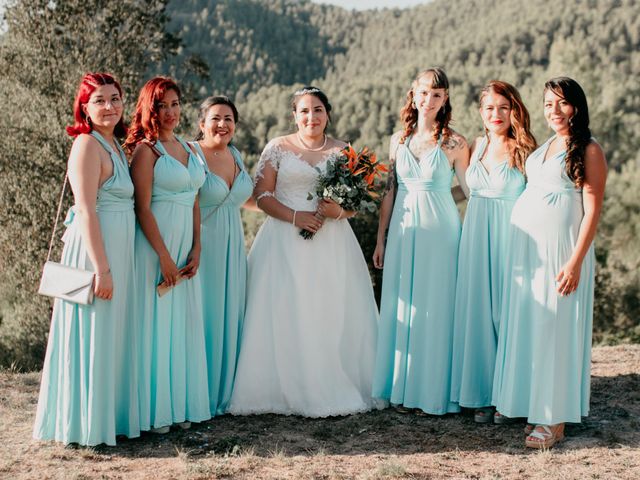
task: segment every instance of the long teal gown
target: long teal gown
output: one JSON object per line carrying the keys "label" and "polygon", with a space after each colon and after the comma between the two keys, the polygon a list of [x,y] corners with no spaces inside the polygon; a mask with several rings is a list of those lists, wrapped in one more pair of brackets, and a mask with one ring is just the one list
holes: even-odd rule
{"label": "long teal gown", "polygon": [[459,411],[459,406],[450,400],[451,378],[451,355],[458,247],[461,227],[459,215],[450,191],[453,171],[439,141],[434,149],[418,161],[409,151],[410,138],[399,147],[395,166],[398,184],[396,197],[389,228],[385,256],[380,315],[380,324],[373,385],[373,396],[410,408],[418,408],[430,414],[442,414]]}
{"label": "long teal gown", "polygon": [[[37,439],[93,446],[101,444],[116,445],[116,435],[139,436],[137,377],[134,352],[136,336],[133,306],[135,289],[134,262],[135,219],[133,197],[134,190],[124,152],[120,148],[117,153],[95,130],[92,135],[110,155],[114,174],[99,187],[96,206],[103,242],[113,281],[113,296],[111,300],[95,299],[92,305],[82,305],[55,299],[33,435]],[[66,227],[61,264],[88,270],[94,270],[82,235],[80,217],[75,206],[69,210],[65,223]]]}
{"label": "long teal gown", "polygon": [[466,173],[466,181],[471,193],[463,226],[459,252],[455,310],[451,399],[464,407],[477,408],[491,405],[493,381],[504,277],[508,267],[506,261],[511,213],[515,202],[524,189],[525,178],[517,168],[511,168],[507,160],[498,164],[489,172],[481,162],[488,144],[487,137],[483,137],[471,158],[471,163]]}
{"label": "long teal gown", "polygon": [[201,235],[202,253],[199,273],[202,285],[206,351],[207,355],[210,410],[212,416],[225,413],[231,396],[236,368],[240,337],[244,317],[247,268],[247,261],[240,209],[252,194],[253,184],[250,176],[245,169],[239,152],[233,145],[229,148],[240,170],[230,189],[225,180],[209,170],[204,155],[198,143],[194,141],[193,145],[198,151],[207,174],[205,182],[200,190],[199,199],[201,211]]}
{"label": "long teal gown", "polygon": [[[136,236],[136,264],[138,283],[138,320],[140,327],[139,356],[140,370],[140,419],[142,431],[186,421],[200,422],[210,418],[202,308],[201,287],[198,275],[177,285],[162,297],[157,296],[156,286],[163,280],[158,256],[149,243],[142,230],[138,228]],[[205,172],[199,159],[184,142],[179,140],[189,154],[187,167],[167,153],[160,141],[154,144],[161,154],[154,167],[151,207],[163,240],[178,268],[185,266],[192,247],[193,237],[193,208],[198,190],[205,181]]]}
{"label": "long teal gown", "polygon": [[511,216],[509,260],[504,292],[494,385],[494,404],[501,413],[509,417],[527,417],[530,423],[550,425],[565,422],[578,422],[589,412],[590,373],[594,280],[594,253],[592,244],[583,261],[578,289],[567,297],[557,294],[555,277],[573,253],[584,214],[581,190],[577,189],[565,172],[565,150],[544,160],[551,138],[527,159],[526,168],[528,183],[525,190],[516,203]]}

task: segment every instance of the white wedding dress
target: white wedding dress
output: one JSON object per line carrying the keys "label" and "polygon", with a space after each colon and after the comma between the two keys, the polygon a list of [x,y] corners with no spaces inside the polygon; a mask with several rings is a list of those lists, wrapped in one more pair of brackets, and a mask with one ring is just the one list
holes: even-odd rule
{"label": "white wedding dress", "polygon": [[[247,305],[234,388],[229,410],[234,415],[271,413],[321,417],[350,414],[369,410],[379,404],[371,396],[378,318],[371,282],[363,255],[348,221],[328,219],[312,240],[305,240],[299,234],[299,228],[269,216],[259,230],[248,258]],[[276,139],[268,144],[261,156],[257,178],[266,167],[278,170],[274,197],[283,204],[298,211],[315,211],[317,199],[307,200],[308,194],[313,191],[319,172],[294,153],[279,147]],[[322,170],[333,154],[329,154],[316,166]]]}

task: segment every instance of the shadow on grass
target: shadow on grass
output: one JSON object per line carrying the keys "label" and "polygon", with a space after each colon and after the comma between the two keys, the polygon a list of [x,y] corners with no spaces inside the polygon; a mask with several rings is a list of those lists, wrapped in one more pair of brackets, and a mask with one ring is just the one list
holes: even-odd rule
{"label": "shadow on grass", "polygon": [[[474,424],[472,411],[441,417],[397,413],[393,408],[351,416],[310,419],[294,416],[267,415],[236,417],[225,415],[200,424],[195,424],[188,432],[177,429],[166,435],[143,434],[142,438],[120,441],[117,447],[96,447],[94,453],[127,457],[172,457],[183,455],[196,458],[203,455],[253,456],[264,457],[284,456],[349,455],[439,453],[469,451],[522,454],[524,449],[523,423],[502,426]],[[591,414],[580,424],[569,424],[566,428],[567,439],[557,448],[569,450],[597,447],[619,448],[640,446],[640,374],[630,374],[613,377],[592,377]]]}

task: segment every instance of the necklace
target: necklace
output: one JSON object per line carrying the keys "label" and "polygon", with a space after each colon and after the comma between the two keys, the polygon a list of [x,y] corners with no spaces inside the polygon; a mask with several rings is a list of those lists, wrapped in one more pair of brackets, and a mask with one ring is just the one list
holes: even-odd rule
{"label": "necklace", "polygon": [[304,149],[311,152],[317,152],[323,150],[326,145],[328,137],[324,134],[323,133],[324,138],[324,142],[323,143],[320,147],[312,148],[307,145],[303,140],[299,132],[296,132],[296,133],[298,140],[303,148]]}
{"label": "necklace", "polygon": [[228,147],[225,146],[221,151],[218,151],[211,147],[201,144],[201,148],[203,148],[203,152],[205,149],[211,152],[215,157],[222,155],[226,151]]}

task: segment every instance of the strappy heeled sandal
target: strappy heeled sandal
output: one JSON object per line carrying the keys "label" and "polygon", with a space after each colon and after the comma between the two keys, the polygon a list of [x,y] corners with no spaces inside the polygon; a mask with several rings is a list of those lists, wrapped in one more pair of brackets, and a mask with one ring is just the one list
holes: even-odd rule
{"label": "strappy heeled sandal", "polygon": [[399,404],[397,405],[393,405],[394,410],[399,413],[403,414],[407,414],[411,412],[411,409],[404,406],[405,405]]}
{"label": "strappy heeled sandal", "polygon": [[474,413],[474,420],[476,423],[483,424],[492,423],[494,419],[495,411],[494,407],[485,407],[481,408],[477,408]]}
{"label": "strappy heeled sandal", "polygon": [[531,433],[526,437],[525,444],[527,448],[548,449],[565,438],[560,424],[552,427],[545,425],[537,425]]}

